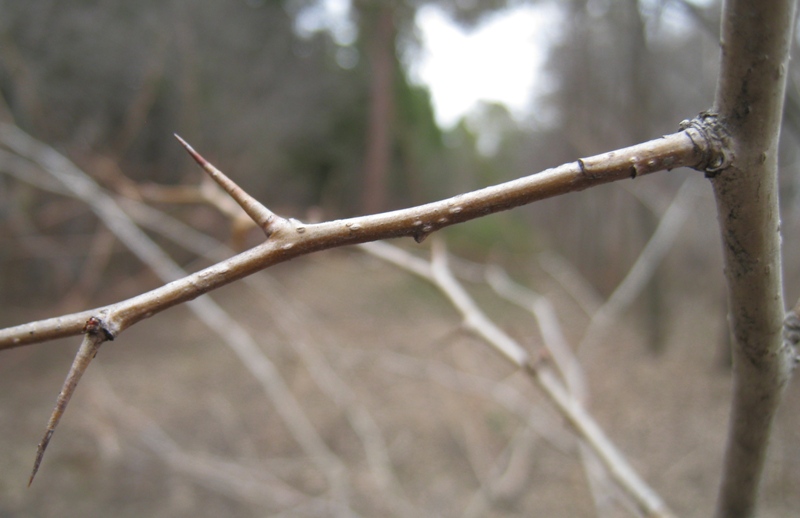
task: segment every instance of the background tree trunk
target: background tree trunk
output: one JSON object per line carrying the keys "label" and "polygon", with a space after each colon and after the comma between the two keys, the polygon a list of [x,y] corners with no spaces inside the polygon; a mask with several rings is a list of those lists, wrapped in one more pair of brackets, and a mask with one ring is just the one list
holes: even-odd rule
{"label": "background tree trunk", "polygon": [[394,104],[395,51],[394,44],[396,36],[393,10],[390,4],[380,2],[361,11],[367,17],[365,47],[368,52],[370,80],[370,100],[364,168],[364,182],[362,194],[362,208],[365,214],[377,213],[387,208],[387,194],[393,136]]}

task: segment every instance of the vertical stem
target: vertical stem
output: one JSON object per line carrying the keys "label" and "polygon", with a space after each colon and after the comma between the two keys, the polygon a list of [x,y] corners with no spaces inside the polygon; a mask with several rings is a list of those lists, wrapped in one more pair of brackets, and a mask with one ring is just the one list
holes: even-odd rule
{"label": "vertical stem", "polygon": [[722,23],[721,68],[714,109],[730,138],[731,165],[714,176],[712,180],[718,211],[730,305],[730,320],[734,338],[733,361],[733,398],[724,468],[716,516],[728,518],[753,516],[774,416],[790,373],[789,355],[782,346],[781,331],[784,309],[782,290],[777,175],[777,155],[789,49],[795,8],[795,0],[730,0],[725,3]]}

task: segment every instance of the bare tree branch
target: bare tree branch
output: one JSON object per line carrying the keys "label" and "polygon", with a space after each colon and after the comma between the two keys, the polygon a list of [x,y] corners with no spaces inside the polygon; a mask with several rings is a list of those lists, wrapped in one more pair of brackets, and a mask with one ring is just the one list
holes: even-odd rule
{"label": "bare tree branch", "polygon": [[458,370],[448,364],[429,359],[423,360],[393,352],[381,351],[378,354],[380,366],[389,372],[418,380],[427,380],[454,391],[470,394],[488,399],[515,415],[547,442],[551,447],[560,452],[566,454],[572,452],[572,443],[564,438],[559,423],[540,408],[532,408],[527,398],[508,384]]}
{"label": "bare tree branch", "polygon": [[789,53],[795,16],[796,1],[728,0],[723,13],[721,68],[714,107],[720,130],[728,136],[732,162],[712,176],[722,240],[729,299],[730,321],[734,337],[733,366],[734,372],[732,408],[723,476],[716,513],[718,518],[753,517],[774,416],[790,374],[793,352],[782,344],[781,332],[785,309],[783,301],[777,176],[778,147]]}
{"label": "bare tree branch", "polygon": [[[694,127],[681,132],[630,147],[584,159],[526,177],[424,205],[380,214],[306,225],[293,220],[272,234],[266,242],[227,260],[185,277],[173,270],[164,273],[177,280],[144,294],[106,307],[0,330],[0,349],[19,346],[79,334],[87,317],[102,313],[103,328],[114,337],[136,322],[278,263],[320,250],[395,237],[410,236],[420,241],[429,234],[444,227],[550,197],[609,182],[682,166],[700,167],[712,160],[713,152],[705,135]],[[15,127],[3,123],[0,127],[0,142],[16,153],[46,167],[50,164],[60,171],[76,171],[76,167],[49,147],[35,141]],[[122,220],[108,202],[108,195],[78,178],[74,186],[80,198],[96,196],[98,210],[108,211],[109,220],[115,224]],[[120,232],[141,232],[136,228],[121,224]],[[135,253],[164,255],[149,248]]]}
{"label": "bare tree branch", "polygon": [[429,265],[420,259],[406,256],[410,255],[395,247],[385,244],[369,244],[367,248],[381,250],[380,256],[401,267],[412,265],[408,270],[433,283],[451,302],[462,315],[464,326],[485,341],[511,363],[522,370],[533,380],[582,439],[592,448],[617,484],[626,491],[638,508],[648,516],[665,518],[674,516],[661,498],[640,478],[577,399],[570,394],[552,371],[534,358],[517,342],[490,320],[481,310],[452,274],[447,262],[447,257],[442,244],[438,241],[434,243],[432,261]]}
{"label": "bare tree branch", "polygon": [[[486,280],[498,295],[531,313],[537,323],[544,345],[548,351],[568,390],[581,404],[587,405],[588,393],[583,369],[568,343],[553,306],[548,299],[514,282],[503,270],[496,266],[486,269]],[[605,516],[609,514],[611,504],[614,496],[621,496],[619,490],[613,484],[596,454],[584,441],[579,439],[578,444],[580,454],[598,516]],[[629,499],[623,499],[625,503],[631,505]]]}
{"label": "bare tree branch", "polygon": [[[309,457],[325,475],[335,499],[347,512],[349,487],[345,466],[321,438],[269,358],[263,353],[249,333],[234,319],[209,297],[187,301],[189,308],[233,350],[251,374],[256,378],[295,438]],[[50,148],[16,130],[18,134],[12,132],[10,141],[31,153],[34,162],[59,181],[67,193],[84,201],[126,246],[130,249],[165,282],[188,275],[128,217],[115,201],[85,174],[65,158]],[[85,345],[88,336],[110,340],[115,338],[104,325],[105,311],[88,311],[87,322],[82,329],[86,336],[65,383],[42,442],[39,446],[32,476],[32,481],[50,438],[80,378],[97,350]],[[60,190],[46,182],[45,186],[53,190]],[[0,126],[0,139],[4,129],[15,128]],[[39,182],[31,177],[28,181]]]}

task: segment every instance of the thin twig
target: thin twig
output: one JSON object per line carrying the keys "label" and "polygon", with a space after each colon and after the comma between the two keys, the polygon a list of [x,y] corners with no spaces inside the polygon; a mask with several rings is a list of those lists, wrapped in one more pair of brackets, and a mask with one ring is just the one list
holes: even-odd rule
{"label": "thin twig", "polygon": [[286,507],[295,506],[311,497],[296,489],[261,467],[251,466],[216,456],[187,451],[160,426],[140,410],[121,399],[100,368],[96,380],[100,388],[95,387],[92,392],[93,400],[104,412],[110,414],[117,423],[117,428],[136,439],[155,454],[157,458],[176,472],[184,475],[204,486],[236,498],[263,505]]}
{"label": "thin twig", "polygon": [[506,272],[497,266],[493,265],[486,269],[485,276],[487,282],[498,295],[531,313],[537,323],[543,342],[573,397],[585,404],[587,399],[587,390],[585,384],[585,376],[578,360],[572,352],[567,341],[552,305],[546,298],[513,282]]}
{"label": "thin twig", "polygon": [[603,300],[601,296],[587,278],[582,275],[568,260],[552,250],[547,250],[537,255],[536,259],[539,267],[559,284],[562,289],[575,301],[584,314],[590,317],[601,307]]}
{"label": "thin twig", "polygon": [[600,342],[610,325],[619,314],[630,305],[641,292],[679,235],[680,230],[690,214],[694,200],[693,191],[700,182],[693,177],[685,179],[660,221],[656,229],[624,278],[605,302],[591,315],[591,319],[577,348],[578,351],[582,351]]}
{"label": "thin twig", "polygon": [[463,518],[475,518],[486,515],[491,501],[511,502],[524,490],[530,474],[530,456],[538,438],[533,429],[527,425],[519,428],[503,449],[495,458],[487,476],[478,489],[469,500],[462,514]]}
{"label": "thin twig", "polygon": [[[320,321],[310,317],[311,309],[296,300],[280,297],[280,288],[264,276],[251,276],[246,280],[262,298],[267,300],[267,312],[273,316],[272,321],[275,328],[293,344],[293,348],[304,362],[318,387],[338,406],[342,408],[352,428],[360,439],[365,452],[368,464],[393,513],[398,516],[420,516],[420,510],[414,509],[403,492],[391,461],[388,445],[378,424],[365,406],[358,402],[356,395],[349,385],[333,368],[325,358],[323,354],[310,344],[324,342],[324,337],[331,334],[318,324],[312,327],[306,325],[307,321]],[[274,296],[267,295],[277,293],[280,301]],[[315,334],[311,333],[313,327]]]}
{"label": "thin twig", "polygon": [[[548,299],[514,282],[505,271],[496,266],[492,266],[486,269],[486,280],[499,296],[530,312],[538,325],[543,342],[571,395],[583,405],[587,404],[588,392],[582,367],[568,343],[553,307]],[[618,488],[614,486],[596,453],[584,441],[579,439],[578,443],[580,455],[598,516],[605,516],[608,512],[614,496],[630,506],[630,498],[623,498]]]}
{"label": "thin twig", "polygon": [[[559,421],[543,407],[532,407],[528,398],[508,383],[495,380],[457,369],[448,364],[430,359],[423,360],[410,356],[388,351],[367,351],[358,354],[376,354],[381,368],[393,374],[401,375],[416,380],[428,381],[450,390],[487,399],[498,405],[517,417],[547,442],[550,447],[563,454],[568,454],[574,451],[572,441],[565,438]],[[351,349],[347,353],[354,354]]]}
{"label": "thin twig", "polygon": [[[395,252],[387,253],[391,245],[383,244],[381,257],[387,257],[395,265],[413,264],[414,268],[408,270],[433,283],[462,314],[464,326],[483,339],[506,359],[526,373],[537,385],[576,432],[596,453],[614,480],[647,516],[665,518],[674,516],[661,498],[640,478],[627,461],[606,436],[600,427],[575,397],[571,396],[554,374],[546,365],[533,359],[524,348],[489,319],[454,277],[448,266],[447,256],[443,243],[434,241],[432,263],[426,268],[415,258],[398,259],[407,253],[395,247]],[[374,244],[370,244],[368,248],[377,249]]]}

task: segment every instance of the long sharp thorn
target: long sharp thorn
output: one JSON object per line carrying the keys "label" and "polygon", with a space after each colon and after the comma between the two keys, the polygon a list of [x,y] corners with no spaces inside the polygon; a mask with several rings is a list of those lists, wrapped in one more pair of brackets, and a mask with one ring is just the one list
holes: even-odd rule
{"label": "long sharp thorn", "polygon": [[80,348],[71,366],[47,425],[45,433],[37,448],[37,454],[27,487],[31,485],[38,470],[49,442],[76,388],[78,383],[89,364],[95,356],[101,344],[107,339],[103,334],[89,330],[85,335]]}
{"label": "long sharp thorn", "polygon": [[183,139],[179,135],[173,134],[176,138],[185,148],[192,157],[208,174],[219,186],[223,188],[258,226],[262,228],[268,237],[285,221],[278,217],[257,200],[247,193],[233,181],[199,154]]}

